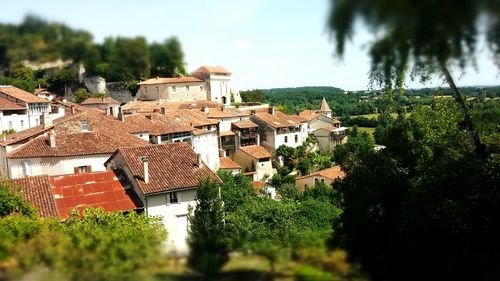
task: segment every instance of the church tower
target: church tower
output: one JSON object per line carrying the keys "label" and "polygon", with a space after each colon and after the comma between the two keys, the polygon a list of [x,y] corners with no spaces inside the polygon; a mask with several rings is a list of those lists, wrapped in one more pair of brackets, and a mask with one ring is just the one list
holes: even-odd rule
{"label": "church tower", "polygon": [[324,96],[321,102],[320,108],[317,112],[326,116],[330,118],[332,118],[332,112]]}

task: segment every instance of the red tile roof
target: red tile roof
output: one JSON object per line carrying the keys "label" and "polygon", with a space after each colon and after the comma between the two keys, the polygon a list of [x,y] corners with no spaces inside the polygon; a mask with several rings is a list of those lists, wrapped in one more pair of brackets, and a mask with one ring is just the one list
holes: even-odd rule
{"label": "red tile roof", "polygon": [[194,101],[185,101],[173,102],[162,100],[157,101],[131,101],[121,107],[123,112],[136,112],[151,113],[156,111],[159,112],[162,107],[168,110],[193,109],[200,110],[205,107],[212,108],[221,108],[224,106],[220,103],[215,101],[200,100]]}
{"label": "red tile roof", "polygon": [[163,135],[172,133],[183,132],[189,132],[194,131],[190,124],[186,122],[176,121],[158,113],[152,113],[142,114],[138,114],[124,115],[125,124],[129,127],[129,131],[135,133],[144,132],[148,132],[154,136]]}
{"label": "red tile roof", "polygon": [[277,110],[274,114],[270,114],[266,112],[261,112],[254,115],[256,117],[270,126],[274,128],[278,128],[294,126],[299,126],[302,122],[306,121],[299,116],[295,115],[288,115],[278,111]]}
{"label": "red tile roof", "polygon": [[[141,146],[149,143],[130,134],[129,128],[122,122],[111,116],[102,114],[98,111],[89,110],[75,115],[71,115],[52,126],[52,133],[55,133],[55,137],[56,143],[55,147],[51,147],[48,142],[48,136],[41,133],[46,131],[43,126],[39,127],[35,130],[30,129],[30,134],[23,135],[23,131],[12,135],[20,134],[24,139],[29,138],[34,138],[22,146],[10,152],[7,157],[12,158],[48,157],[61,156],[71,156],[97,154],[112,154],[118,147],[127,146]],[[80,127],[82,121],[87,121],[89,132],[82,132]]]}
{"label": "red tile roof", "polygon": [[173,121],[179,122],[183,122],[189,124],[194,127],[199,127],[212,125],[216,125],[220,122],[217,120],[206,118],[203,112],[196,110],[184,110],[186,109],[181,110],[166,111],[165,116],[169,118]]}
{"label": "red tile roof", "polygon": [[318,176],[326,178],[332,180],[341,179],[345,177],[345,172],[340,169],[342,168],[339,165],[329,168],[307,175],[297,178],[297,180],[310,177]]}
{"label": "red tile roof", "polygon": [[[188,143],[173,143],[171,144],[156,145],[128,148],[119,148],[110,158],[106,164],[119,154],[123,157],[126,166],[131,172],[133,176],[131,180],[135,181],[143,194],[147,194],[160,193],[175,190],[194,188],[198,185],[199,181],[205,179],[220,180],[207,166],[203,164],[199,167],[197,155]],[[149,183],[144,183],[144,173],[143,164],[139,157],[148,156],[149,178]]]}
{"label": "red tile roof", "polygon": [[57,217],[64,219],[68,217],[71,210],[75,209],[80,211],[88,207],[97,208],[102,208],[106,211],[127,211],[142,207],[135,195],[131,191],[125,190],[113,171],[104,171],[106,172],[87,173],[53,176],[43,175],[10,180],[13,186],[19,186],[24,197],[37,208],[41,217]]}
{"label": "red tile roof", "polygon": [[106,211],[124,211],[133,210],[140,207],[140,203],[130,191],[125,190],[113,171],[104,171],[106,172],[85,173],[69,175],[53,176],[50,177],[50,182],[60,217],[63,219],[68,217],[71,210],[76,209],[80,211],[88,207],[95,208],[102,208]]}
{"label": "red tile roof", "polygon": [[1,98],[0,96],[0,110],[22,110],[27,108],[22,106],[21,106],[14,102],[7,100],[9,99]]}
{"label": "red tile roof", "polygon": [[166,78],[162,78],[159,77],[155,78],[151,78],[144,81],[138,83],[138,85],[147,85],[164,84],[168,84],[187,83],[202,83],[203,81],[197,78],[193,77],[184,77]]}
{"label": "red tile roof", "polygon": [[229,158],[227,157],[220,157],[220,169],[241,169],[242,167]]}
{"label": "red tile roof", "polygon": [[4,95],[12,97],[24,102],[29,103],[49,103],[48,99],[41,98],[33,94],[20,89],[13,86],[0,86],[0,93],[4,94]]}
{"label": "red tile roof", "polygon": [[21,188],[21,193],[25,199],[37,208],[39,216],[44,218],[53,217],[57,217],[58,215],[57,207],[55,203],[54,198],[49,180],[49,176],[45,175],[41,175],[10,180],[12,186]]}
{"label": "red tile roof", "polygon": [[256,145],[250,145],[252,146],[247,146],[239,147],[239,151],[240,150],[246,153],[254,158],[259,159],[264,158],[268,158],[272,156],[264,147]]}
{"label": "red tile roof", "polygon": [[105,104],[115,104],[119,105],[122,104],[118,101],[117,101],[110,97],[103,97],[99,98],[89,98],[82,102],[81,105],[88,105]]}
{"label": "red tile roof", "polygon": [[234,122],[231,124],[240,129],[249,128],[255,128],[259,126],[253,122],[249,120],[243,120],[241,121]]}
{"label": "red tile roof", "polygon": [[231,74],[231,72],[230,72],[223,67],[219,66],[202,66],[192,72],[193,73],[206,73],[223,74]]}

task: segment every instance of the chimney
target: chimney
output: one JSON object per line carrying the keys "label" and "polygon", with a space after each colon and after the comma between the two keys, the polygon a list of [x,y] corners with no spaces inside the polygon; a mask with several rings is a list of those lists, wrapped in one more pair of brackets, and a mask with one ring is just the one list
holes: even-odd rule
{"label": "chimney", "polygon": [[3,136],[3,142],[6,142],[7,141],[7,137],[5,133],[1,136]]}
{"label": "chimney", "polygon": [[197,166],[200,167],[201,167],[203,163],[201,159],[201,154],[198,153],[197,156]]}
{"label": "chimney", "polygon": [[52,124],[52,118],[49,114],[45,113],[43,113],[41,118],[41,122],[44,126],[44,128],[49,128],[47,127],[52,126],[53,122]]}
{"label": "chimney", "polygon": [[209,108],[206,106],[203,107],[203,112],[205,113],[209,113]]}
{"label": "chimney", "polygon": [[166,115],[166,108],[165,107],[161,107],[160,110],[160,114],[165,115]]}
{"label": "chimney", "polygon": [[73,105],[71,105],[70,110],[71,110],[71,114],[74,115],[75,113],[75,109]]}
{"label": "chimney", "polygon": [[276,110],[275,109],[274,105],[273,107],[272,105],[269,109],[269,114],[274,115]]}
{"label": "chimney", "polygon": [[56,146],[55,131],[51,130],[48,134],[49,138],[48,143],[50,147],[55,148]]}
{"label": "chimney", "polygon": [[124,114],[120,106],[119,108],[118,117],[121,122],[125,122],[125,119]]}
{"label": "chimney", "polygon": [[143,156],[139,157],[139,160],[142,161],[143,165],[144,175],[144,181],[145,183],[149,183],[149,173],[148,160],[148,156]]}
{"label": "chimney", "polygon": [[156,80],[160,79],[159,78],[159,76],[156,76]]}

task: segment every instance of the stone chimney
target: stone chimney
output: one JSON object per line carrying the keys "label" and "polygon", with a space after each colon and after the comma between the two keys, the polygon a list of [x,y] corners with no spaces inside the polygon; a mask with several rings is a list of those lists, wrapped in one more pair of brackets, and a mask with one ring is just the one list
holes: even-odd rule
{"label": "stone chimney", "polygon": [[48,143],[50,147],[55,148],[56,146],[56,138],[55,138],[56,136],[55,131],[51,130],[48,134],[49,140],[48,138]]}
{"label": "stone chimney", "polygon": [[48,127],[53,125],[52,120],[52,116],[48,115],[50,114],[44,113],[43,113],[41,117],[41,122],[44,126],[44,128],[48,128]]}
{"label": "stone chimney", "polygon": [[198,153],[197,156],[197,166],[200,167],[201,167],[203,163],[201,158],[201,154]]}
{"label": "stone chimney", "polygon": [[165,115],[166,115],[166,108],[165,107],[161,107],[160,110],[160,114]]}
{"label": "stone chimney", "polygon": [[276,110],[274,106],[270,106],[272,107],[269,107],[269,114],[274,115]]}
{"label": "stone chimney", "polygon": [[71,114],[74,115],[75,113],[75,109],[73,105],[71,105],[70,110]]}
{"label": "stone chimney", "polygon": [[149,183],[149,171],[148,160],[148,156],[143,156],[139,157],[139,160],[142,161],[143,165],[144,177],[144,181],[145,183]]}
{"label": "stone chimney", "polygon": [[118,117],[121,122],[125,122],[125,119],[124,114],[121,108],[122,107],[118,107]]}

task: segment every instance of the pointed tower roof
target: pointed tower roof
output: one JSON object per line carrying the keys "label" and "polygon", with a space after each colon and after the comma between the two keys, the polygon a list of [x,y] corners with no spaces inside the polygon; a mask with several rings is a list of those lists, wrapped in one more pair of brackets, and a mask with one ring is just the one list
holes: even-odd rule
{"label": "pointed tower roof", "polygon": [[323,97],[320,107],[319,111],[324,112],[331,112],[331,110],[325,98]]}

